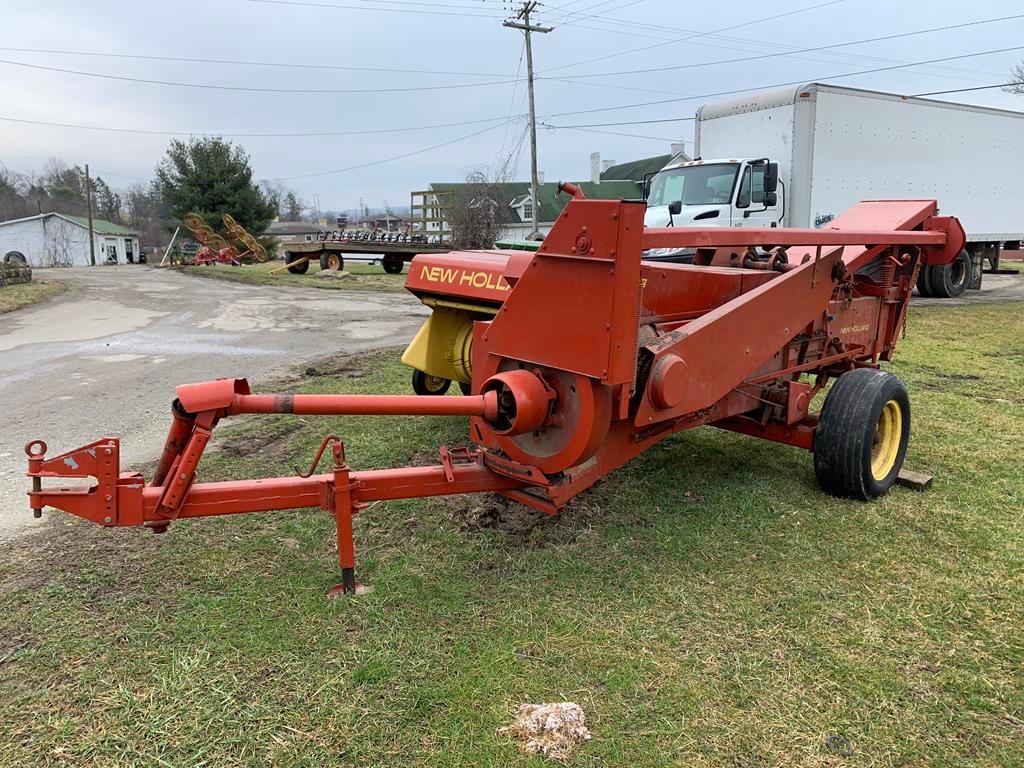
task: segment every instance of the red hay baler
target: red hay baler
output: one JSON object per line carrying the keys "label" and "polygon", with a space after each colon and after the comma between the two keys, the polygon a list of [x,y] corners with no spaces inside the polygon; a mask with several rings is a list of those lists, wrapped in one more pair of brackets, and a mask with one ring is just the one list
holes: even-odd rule
{"label": "red hay baler", "polygon": [[[706,424],[811,450],[819,483],[830,493],[866,500],[889,489],[903,462],[911,423],[907,391],[897,378],[876,368],[890,358],[905,320],[912,287],[922,265],[948,264],[963,247],[965,235],[957,219],[938,216],[935,200],[865,201],[820,229],[644,228],[644,202],[571,199],[538,252],[474,251],[416,257],[408,285],[443,318],[428,334],[425,357],[446,358],[469,394],[462,396],[287,394],[251,394],[245,379],[228,379],[178,386],[168,437],[154,477],[147,485],[140,473],[119,472],[119,438],[108,437],[52,458],[41,440],[28,443],[29,502],[37,516],[49,505],[104,526],[146,526],[161,532],[177,519],[318,506],[336,517],[342,582],[332,593],[356,589],[352,518],[372,501],[490,491],[554,515],[580,492],[669,434]],[[386,414],[468,416],[471,447],[441,448],[435,465],[364,471],[350,471],[341,439],[327,434],[308,475],[208,483],[196,482],[200,458],[217,422],[232,415],[262,413],[307,415]],[[696,249],[692,265],[643,262],[643,250],[664,247]],[[95,477],[92,487],[42,488],[44,478]],[[831,378],[836,378],[818,415],[810,413],[810,403]],[[334,459],[330,473],[312,474],[328,446]]]}

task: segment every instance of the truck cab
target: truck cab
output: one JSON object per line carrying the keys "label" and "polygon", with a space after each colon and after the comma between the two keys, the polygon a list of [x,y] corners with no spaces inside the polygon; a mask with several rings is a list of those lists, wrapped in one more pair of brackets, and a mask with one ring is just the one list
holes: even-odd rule
{"label": "truck cab", "polygon": [[[781,226],[785,211],[785,200],[778,190],[778,165],[767,158],[754,159],[738,159],[692,160],[672,163],[651,176],[644,185],[647,207],[645,227],[691,226],[756,227]],[[655,249],[644,254],[646,259],[677,261],[690,261],[692,253],[670,249]]]}

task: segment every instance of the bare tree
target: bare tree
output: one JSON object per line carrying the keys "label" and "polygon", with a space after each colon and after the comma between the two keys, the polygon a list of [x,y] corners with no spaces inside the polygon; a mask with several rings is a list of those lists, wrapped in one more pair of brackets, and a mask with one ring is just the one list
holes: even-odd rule
{"label": "bare tree", "polygon": [[1024,61],[1014,66],[1011,71],[1011,83],[1003,88],[1006,92],[1022,95],[1024,95]]}
{"label": "bare tree", "polygon": [[48,225],[44,222],[44,245],[45,249],[44,266],[51,267],[69,267],[73,266],[72,240],[67,223],[57,217],[50,217],[55,220]]}
{"label": "bare tree", "polygon": [[467,176],[465,185],[458,188],[452,201],[451,215],[452,245],[460,249],[489,248],[500,238],[506,227],[513,219],[507,187],[503,183],[490,180],[486,171],[476,169]]}

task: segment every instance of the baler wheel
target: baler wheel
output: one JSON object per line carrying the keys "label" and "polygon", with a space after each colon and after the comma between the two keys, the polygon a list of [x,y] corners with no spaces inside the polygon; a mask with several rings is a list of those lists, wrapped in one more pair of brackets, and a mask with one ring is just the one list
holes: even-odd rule
{"label": "baler wheel", "polygon": [[471,383],[459,382],[458,385],[460,390],[464,396],[470,396],[472,393],[472,387]]}
{"label": "baler wheel", "polygon": [[894,375],[873,369],[854,369],[841,375],[829,391],[820,415],[813,446],[813,457],[816,476],[822,489],[834,495],[864,500],[881,496],[894,483],[905,458],[910,428],[910,409],[907,391],[901,380]]}
{"label": "baler wheel", "polygon": [[412,386],[414,391],[417,395],[430,396],[444,395],[450,387],[451,383],[450,379],[430,375],[420,370],[414,370],[412,376]]}
{"label": "baler wheel", "polygon": [[382,265],[385,272],[389,274],[400,274],[404,267],[404,261],[400,255],[386,254],[382,260]]}
{"label": "baler wheel", "polygon": [[955,298],[961,295],[971,282],[973,267],[972,260],[965,248],[949,265],[931,267],[930,283],[931,295],[941,298]]}

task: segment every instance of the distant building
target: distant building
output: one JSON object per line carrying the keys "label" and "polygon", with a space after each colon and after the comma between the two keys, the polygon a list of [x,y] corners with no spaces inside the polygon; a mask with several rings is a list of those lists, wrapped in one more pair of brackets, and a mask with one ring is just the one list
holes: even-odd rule
{"label": "distant building", "polygon": [[319,233],[327,231],[330,227],[314,222],[305,222],[301,221],[291,222],[274,221],[269,224],[263,234],[269,237],[274,237],[280,242],[312,242],[316,240]]}
{"label": "distant building", "polygon": [[[536,226],[532,206],[530,182],[507,182],[489,185],[508,200],[508,212],[501,218],[505,220],[502,237],[509,239],[526,239],[535,229],[545,236],[571,197],[558,191],[558,183],[551,182],[538,184],[538,209]],[[593,199],[639,199],[642,195],[642,183],[626,180],[595,183],[583,182],[578,184],[586,196]],[[430,185],[430,190],[447,200],[449,205],[458,205],[460,198],[464,197],[474,185],[465,183],[435,183]]]}
{"label": "distant building", "polygon": [[[91,264],[88,224],[87,218],[58,213],[46,213],[29,217],[0,222],[0,260],[10,254],[19,254],[33,267],[87,266]],[[136,262],[140,253],[138,232],[106,220],[94,219],[93,224],[96,264]]]}
{"label": "distant building", "polygon": [[374,217],[371,222],[372,228],[390,232],[398,232],[408,223],[406,219],[389,212]]}

